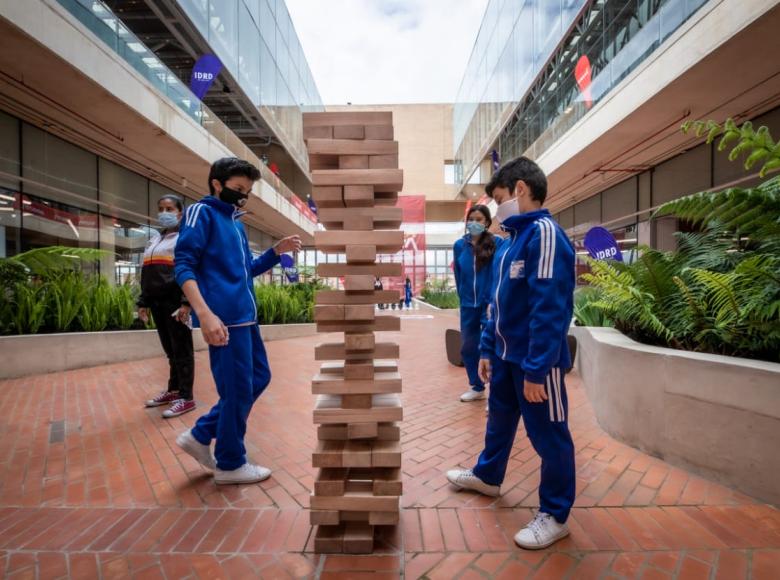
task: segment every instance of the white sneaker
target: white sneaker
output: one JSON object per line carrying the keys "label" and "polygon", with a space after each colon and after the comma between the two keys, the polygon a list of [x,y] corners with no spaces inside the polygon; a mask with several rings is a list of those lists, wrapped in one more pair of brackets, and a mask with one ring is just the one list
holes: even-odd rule
{"label": "white sneaker", "polygon": [[488,496],[495,497],[500,496],[500,486],[490,485],[485,483],[475,475],[471,469],[466,470],[462,469],[457,469],[453,470],[449,470],[446,474],[448,481],[459,488],[473,490]]}
{"label": "white sneaker", "polygon": [[212,453],[210,446],[204,445],[197,441],[191,434],[191,430],[187,430],[179,435],[176,440],[177,445],[200,463],[204,467],[213,471],[216,469],[216,462]]}
{"label": "white sneaker", "polygon": [[546,548],[561,539],[569,535],[569,530],[566,524],[561,524],[556,521],[552,515],[541,512],[537,512],[536,516],[527,526],[522,529],[514,536],[514,540],[517,545],[525,549],[534,550]]}
{"label": "white sneaker", "polygon": [[486,395],[484,390],[482,391],[478,391],[471,389],[461,395],[460,400],[462,402],[470,402],[478,400],[485,399]]}
{"label": "white sneaker", "polygon": [[271,470],[267,468],[249,463],[247,463],[234,470],[221,470],[217,468],[215,472],[214,479],[216,484],[246,484],[259,482],[269,478],[271,474]]}

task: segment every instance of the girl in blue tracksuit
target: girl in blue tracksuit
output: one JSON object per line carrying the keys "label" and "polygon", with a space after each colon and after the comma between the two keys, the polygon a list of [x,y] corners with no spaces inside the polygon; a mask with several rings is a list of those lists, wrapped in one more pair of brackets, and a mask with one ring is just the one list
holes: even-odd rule
{"label": "girl in blue tracksuit", "polygon": [[575,278],[575,251],[565,233],[542,205],[546,195],[546,177],[532,160],[522,157],[508,163],[494,175],[486,190],[499,204],[496,216],[509,236],[498,249],[493,261],[494,286],[491,304],[491,318],[482,334],[480,372],[483,377],[490,377],[489,411],[484,448],[473,469],[449,471],[447,477],[454,485],[494,496],[499,495],[521,415],[530,442],[541,458],[540,509],[532,521],[515,536],[516,544],[528,549],[543,549],[569,534],[566,522],[575,497],[575,472],[574,447],[568,425],[568,403],[564,380],[565,370],[571,365],[566,336],[572,318]]}
{"label": "girl in blue tracksuit", "polygon": [[464,403],[485,398],[485,385],[478,375],[479,351],[479,343],[481,334],[486,322],[486,310],[489,303],[492,280],[491,262],[496,248],[496,238],[487,231],[492,223],[488,207],[481,205],[474,205],[466,217],[466,234],[455,242],[453,254],[455,282],[460,304],[460,320],[462,347],[461,354],[466,369],[470,387],[460,398]]}
{"label": "girl in blue tracksuit", "polygon": [[[239,210],[247,201],[254,182],[259,178],[259,171],[248,162],[234,158],[224,158],[213,163],[209,176],[210,195],[189,207],[183,218],[175,251],[175,275],[199,321],[204,339],[208,344],[211,369],[220,399],[207,414],[200,417],[193,428],[179,435],[176,443],[203,465],[214,470],[215,482],[219,484],[253,483],[270,477],[270,470],[247,462],[244,440],[249,413],[255,401],[269,384],[271,375],[265,350],[258,328],[253,279],[279,263],[281,253],[300,249],[300,239],[296,236],[286,238],[257,258],[252,257],[240,217],[245,213]],[[215,462],[209,445],[215,439]]]}

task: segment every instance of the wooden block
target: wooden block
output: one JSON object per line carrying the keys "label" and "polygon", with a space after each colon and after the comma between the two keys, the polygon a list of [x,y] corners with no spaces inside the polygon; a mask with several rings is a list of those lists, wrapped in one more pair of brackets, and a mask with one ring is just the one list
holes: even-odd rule
{"label": "wooden block", "polygon": [[401,331],[401,319],[397,316],[389,315],[387,316],[376,316],[374,320],[370,322],[358,321],[326,321],[318,322],[316,327],[318,332],[374,332],[378,331],[391,332]]}
{"label": "wooden block", "polygon": [[315,321],[336,321],[345,319],[345,311],[346,307],[343,305],[337,305],[315,305],[314,318]]}
{"label": "wooden block", "polygon": [[382,111],[340,111],[338,112],[319,112],[303,113],[302,117],[303,123],[303,127],[348,125],[381,126],[392,126],[392,112]]}
{"label": "wooden block", "polygon": [[348,554],[369,554],[373,551],[374,541],[374,528],[369,523],[355,522],[347,522],[343,538],[343,553]]}
{"label": "wooden block", "polygon": [[372,321],[375,317],[375,309],[373,305],[344,305],[344,320],[349,321]]}
{"label": "wooden block", "polygon": [[[339,277],[353,275],[366,275],[384,277],[402,276],[403,266],[401,263],[387,263],[364,264],[336,263],[319,264],[316,268],[317,275],[322,278],[333,277]],[[372,301],[374,303],[384,303],[397,302],[399,298],[398,292],[392,291],[382,291],[388,295],[383,298]]]}
{"label": "wooden block", "polygon": [[403,186],[403,171],[399,169],[341,169],[337,170],[312,170],[312,185],[318,186],[373,185],[376,191],[400,191]]}
{"label": "wooden block", "polygon": [[338,169],[369,169],[369,155],[340,155],[338,158]]}
{"label": "wooden block", "polygon": [[384,125],[367,125],[365,131],[365,140],[383,140],[392,141],[394,138],[394,132],[392,124],[386,124]]}
{"label": "wooden block", "polygon": [[[315,304],[375,304],[397,302],[400,294],[396,291],[387,291],[389,290],[368,292],[361,294],[349,294],[344,291],[334,291],[324,290],[315,292]],[[356,275],[366,275],[365,273],[357,272]],[[345,275],[345,278],[351,275],[351,273]],[[373,274],[368,276],[373,279]]]}
{"label": "wooden block", "polygon": [[347,426],[347,439],[359,439],[376,438],[378,434],[378,423],[353,423],[348,425]]}
{"label": "wooden block", "polygon": [[374,368],[373,361],[363,362],[354,362],[350,361],[345,364],[344,369],[344,378],[346,381],[355,380],[370,380],[374,378]]}
{"label": "wooden block", "polygon": [[372,407],[372,394],[344,394],[342,397],[342,407],[346,409],[367,409]]}
{"label": "wooden block", "polygon": [[331,169],[339,169],[338,159],[334,156],[322,155],[309,155],[309,170]]}
{"label": "wooden block", "polygon": [[343,193],[343,188],[338,186],[324,186],[320,187],[312,187],[312,197],[317,205],[318,209],[335,208],[344,208]]}
{"label": "wooden block", "polygon": [[348,207],[373,207],[375,202],[374,189],[372,185],[344,185],[344,205]]}
{"label": "wooden block", "polygon": [[372,409],[341,409],[341,397],[337,395],[319,395],[317,399],[313,413],[313,420],[315,424],[325,424],[363,422],[392,422],[401,421],[403,417],[403,410],[398,395],[373,395]]}
{"label": "wooden block", "polygon": [[[375,375],[379,374],[385,377],[389,375],[381,373],[394,373],[398,372],[398,363],[394,360],[375,360],[373,353],[367,351],[362,355],[362,362],[373,363]],[[328,376],[338,376],[343,377],[345,362],[328,362],[321,365],[320,374]],[[350,360],[361,360],[356,358]]]}
{"label": "wooden block", "polygon": [[329,441],[319,441],[318,445],[313,454],[313,466],[321,468],[338,468],[343,467],[342,460],[342,450],[343,446],[337,441],[327,440]]}
{"label": "wooden block", "polygon": [[[348,360],[344,357],[350,356],[345,347],[345,343],[324,343],[315,346],[315,360],[319,361],[342,360]],[[385,343],[376,343],[374,349],[369,353],[365,353],[355,354],[354,357],[359,358],[364,358],[368,356],[375,358],[398,358],[400,350],[398,344],[383,342]]]}
{"label": "wooden block", "polygon": [[340,516],[340,512],[336,510],[310,510],[310,525],[336,526],[341,523]]}
{"label": "wooden block", "polygon": [[324,125],[322,126],[304,126],[303,131],[303,136],[304,140],[331,140],[333,137],[333,127]]}
{"label": "wooden block", "polygon": [[348,491],[342,496],[310,496],[310,503],[311,509],[349,511],[363,511],[367,512],[374,511],[398,511],[399,498],[396,496],[374,496],[371,492],[355,491]]}
{"label": "wooden block", "polygon": [[[349,216],[344,218],[343,224],[341,229],[357,231],[372,231],[374,229],[374,223],[372,218],[368,216]],[[327,229],[340,229],[338,226]]]}
{"label": "wooden block", "polygon": [[349,275],[344,277],[344,286],[345,292],[364,292],[373,291],[374,277],[370,275]]}
{"label": "wooden block", "polygon": [[[344,468],[322,468],[316,476],[314,484],[314,491],[315,495],[326,496],[336,496],[343,495],[345,491],[345,481],[348,476],[348,470]],[[383,494],[374,494],[378,496]]]}
{"label": "wooden block", "polygon": [[373,476],[372,491],[375,495],[386,496],[391,495],[402,496],[402,480],[400,468],[382,469],[374,468],[371,470]]}
{"label": "wooden block", "polygon": [[[402,208],[398,207],[384,206],[377,207],[357,207],[319,208],[318,213],[319,221],[329,229],[336,229],[339,225],[346,224],[349,218],[353,216],[370,217],[373,224],[373,229],[398,229],[402,221]],[[345,225],[341,229],[352,229]],[[387,194],[380,194],[384,196]]]}
{"label": "wooden block", "polygon": [[348,139],[342,140],[326,138],[321,139],[313,138],[308,138],[306,142],[307,149],[310,156],[315,155],[325,155],[329,156],[344,155],[398,155],[398,144],[396,141],[380,140],[358,140]]}
{"label": "wooden block", "polygon": [[370,512],[368,522],[370,526],[387,525],[397,525],[399,522],[399,512]]}
{"label": "wooden block", "polygon": [[338,525],[319,525],[315,533],[314,546],[315,553],[342,553],[344,546],[343,542],[346,524]]}
{"label": "wooden block", "polygon": [[363,125],[334,125],[333,130],[333,135],[334,139],[356,139],[363,140],[365,137],[365,129]]}
{"label": "wooden block", "polygon": [[355,394],[373,394],[400,393],[402,389],[402,381],[399,373],[395,372],[375,373],[372,379],[347,379],[341,375],[320,373],[312,381],[312,394],[348,395]]}
{"label": "wooden block", "polygon": [[[345,350],[350,351],[373,351],[375,347],[376,342],[374,333],[349,333],[345,335]],[[369,305],[373,309],[372,305]]]}
{"label": "wooden block", "polygon": [[374,202],[376,206],[395,206],[398,201],[398,191],[375,191]]}
{"label": "wooden block", "polygon": [[[372,463],[372,442],[359,440],[350,440],[343,443],[342,460],[344,467],[371,467]],[[348,492],[348,488],[345,488],[345,496]],[[349,508],[341,508],[344,509],[351,509]]]}
{"label": "wooden block", "polygon": [[[379,253],[394,253],[401,249],[403,244],[403,232],[399,230],[381,230],[369,232],[359,231],[314,231],[315,248],[324,252],[345,252],[348,245],[374,245]],[[373,279],[371,288],[373,290]]]}
{"label": "wooden block", "polygon": [[398,168],[399,163],[397,154],[395,155],[371,155],[368,159],[368,167],[372,169],[391,169]]}
{"label": "wooden block", "polygon": [[[344,424],[326,424],[318,426],[317,432],[318,440],[323,441],[343,441],[348,439],[348,425]],[[377,441],[396,441],[400,440],[400,427],[390,423],[378,423],[378,432],[376,438]]]}
{"label": "wooden block", "polygon": [[372,467],[401,467],[401,449],[400,442],[394,441],[384,441],[382,442],[375,442],[372,451]]}
{"label": "wooden block", "polygon": [[377,254],[375,245],[351,245],[346,247],[346,260],[348,264],[357,263],[373,263],[376,259]]}

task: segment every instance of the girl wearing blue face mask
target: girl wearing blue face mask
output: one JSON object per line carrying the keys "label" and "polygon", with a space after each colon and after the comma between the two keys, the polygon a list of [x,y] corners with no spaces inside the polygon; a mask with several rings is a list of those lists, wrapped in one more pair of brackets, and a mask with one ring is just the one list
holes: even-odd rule
{"label": "girl wearing blue face mask", "polygon": [[461,354],[468,376],[469,389],[459,397],[462,402],[470,402],[485,398],[485,386],[478,374],[480,336],[486,322],[486,314],[492,282],[491,265],[496,246],[495,237],[488,231],[492,222],[487,206],[478,204],[471,208],[466,218],[466,234],[454,244],[454,269],[456,285],[460,303],[460,316],[462,347]]}
{"label": "girl wearing blue face mask", "polygon": [[145,403],[147,407],[170,405],[163,413],[163,417],[169,418],[178,416],[197,408],[193,397],[194,363],[193,346],[190,324],[190,307],[175,279],[174,268],[174,251],[179,233],[179,224],[183,208],[182,199],[173,195],[165,195],[158,202],[158,220],[161,226],[159,234],[151,238],[145,249],[141,274],[141,294],[137,303],[139,317],[144,323],[148,321],[150,311],[153,316],[160,341],[168,359],[170,369],[167,389]]}

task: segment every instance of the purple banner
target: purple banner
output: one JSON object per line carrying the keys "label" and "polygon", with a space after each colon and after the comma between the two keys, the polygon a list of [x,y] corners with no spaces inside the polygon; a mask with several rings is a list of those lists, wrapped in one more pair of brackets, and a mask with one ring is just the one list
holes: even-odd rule
{"label": "purple banner", "polygon": [[216,56],[208,54],[203,56],[198,59],[193,67],[191,77],[190,88],[197,98],[202,100],[211,85],[218,75],[222,68],[222,64]]}
{"label": "purple banner", "polygon": [[612,234],[602,227],[593,227],[586,233],[583,243],[590,256],[595,259],[600,260],[613,260],[623,262],[622,254],[616,240]]}
{"label": "purple banner", "polygon": [[492,167],[493,172],[496,172],[499,168],[499,157],[498,153],[494,148],[491,153]]}
{"label": "purple banner", "polygon": [[294,265],[294,261],[293,257],[287,254],[282,254],[280,257],[280,264],[287,278],[290,283],[297,283],[299,280],[299,274],[297,269]]}

